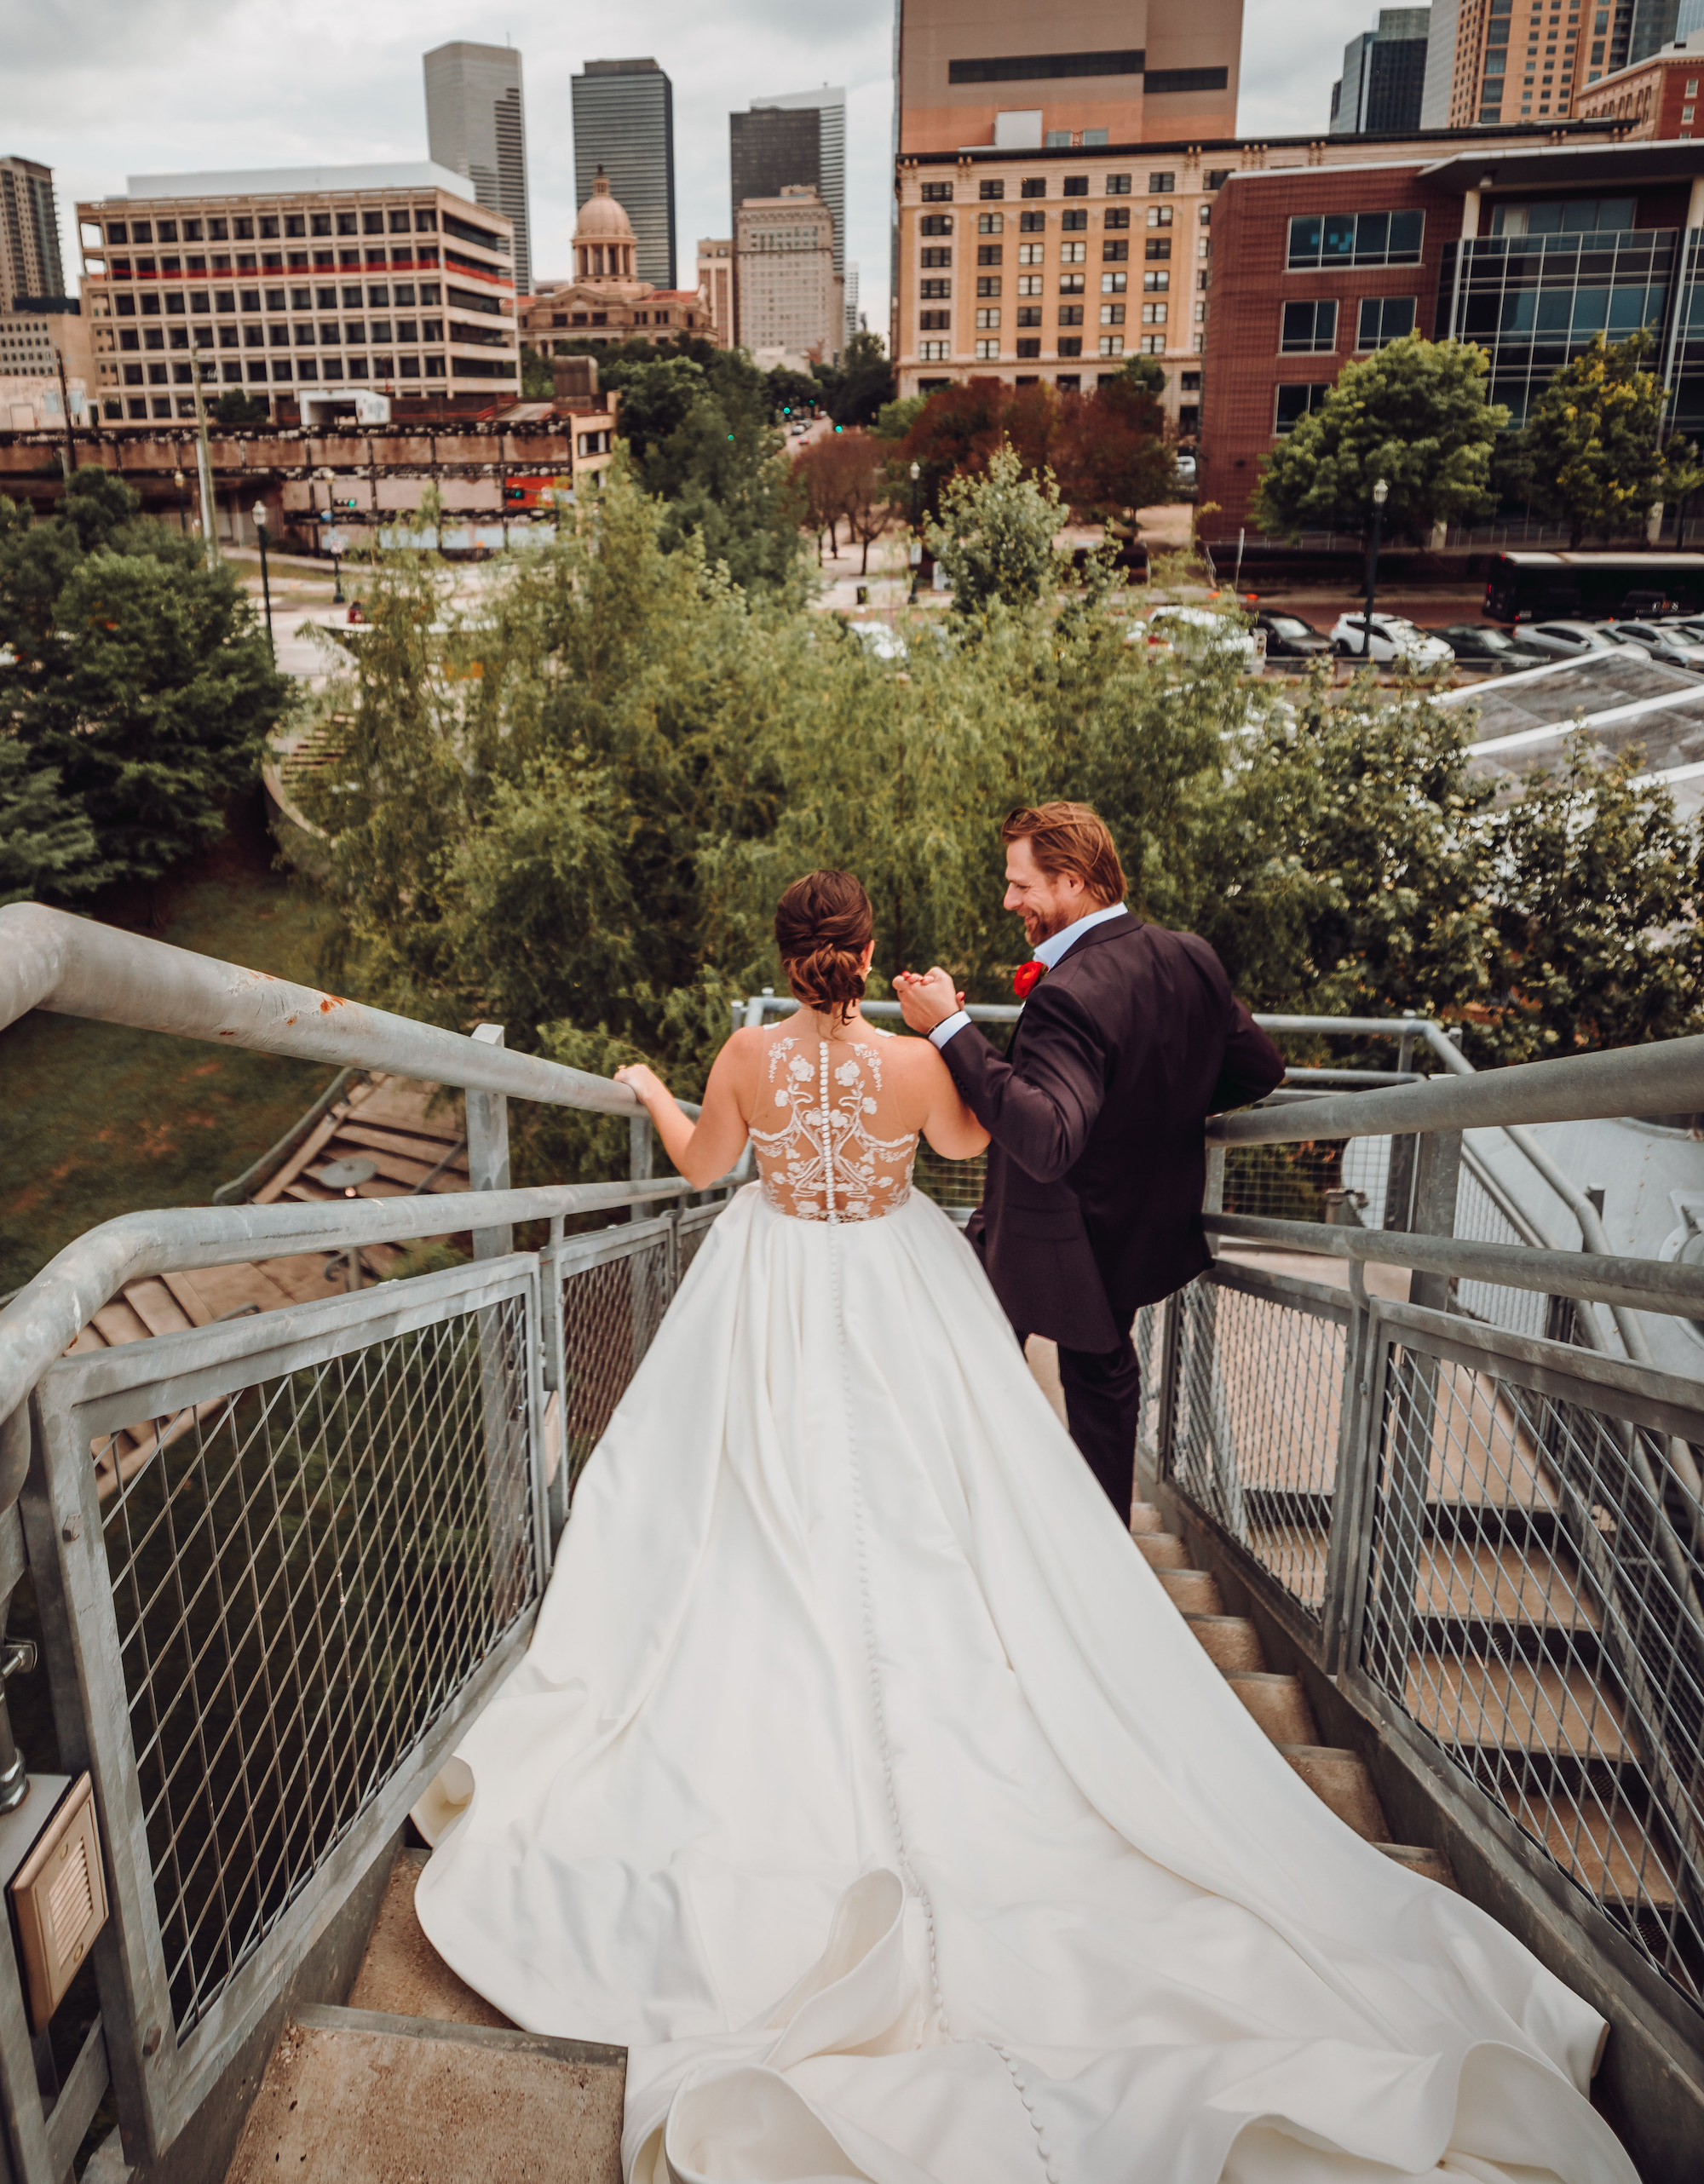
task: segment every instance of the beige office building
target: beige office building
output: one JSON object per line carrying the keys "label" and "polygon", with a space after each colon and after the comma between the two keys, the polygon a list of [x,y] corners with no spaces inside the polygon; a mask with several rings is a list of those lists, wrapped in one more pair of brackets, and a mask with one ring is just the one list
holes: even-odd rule
{"label": "beige office building", "polygon": [[1223,138],[1235,134],[1243,0],[1072,0],[1043,9],[1021,0],[898,0],[895,43],[895,141],[900,155],[953,153],[969,147],[1093,150],[1155,140]]}
{"label": "beige office building", "polygon": [[515,399],[520,391],[513,234],[506,217],[476,205],[468,181],[427,162],[402,165],[130,177],[128,195],[78,204],[84,315],[92,343],[102,422],[130,425],[194,416],[194,363],[210,396],[236,388],[268,401],[275,417],[307,399],[322,416],[372,392],[470,411]]}
{"label": "beige office building", "polygon": [[776,197],[748,199],[735,210],[735,325],[737,342],[766,368],[778,365],[806,371],[813,362],[836,362],[842,352],[844,325],[843,283],[834,272],[833,216],[814,185],[785,187]]}
{"label": "beige office building", "polygon": [[698,275],[699,292],[706,301],[717,346],[729,348],[734,345],[734,245],[732,239],[700,239],[698,244]]}

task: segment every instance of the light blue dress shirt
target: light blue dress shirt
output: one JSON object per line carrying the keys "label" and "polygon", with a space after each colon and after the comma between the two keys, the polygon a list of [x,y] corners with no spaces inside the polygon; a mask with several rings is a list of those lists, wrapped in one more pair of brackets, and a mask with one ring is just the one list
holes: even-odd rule
{"label": "light blue dress shirt", "polygon": [[[1037,945],[1033,957],[1051,969],[1084,934],[1094,927],[1129,913],[1121,903],[1090,912]],[[938,1049],[943,1049],[956,1034],[972,1020],[967,1010],[960,1009],[931,1030],[928,1036]]]}

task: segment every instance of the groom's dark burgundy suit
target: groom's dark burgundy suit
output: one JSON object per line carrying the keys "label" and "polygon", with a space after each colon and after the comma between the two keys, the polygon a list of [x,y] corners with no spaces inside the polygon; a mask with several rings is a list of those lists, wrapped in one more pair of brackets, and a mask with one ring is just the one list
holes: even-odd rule
{"label": "groom's dark burgundy suit", "polygon": [[968,1229],[999,1298],[1019,1334],[1038,1333],[1056,1342],[1071,1434],[1125,1519],[1131,1506],[1140,1375],[1129,1334],[1137,1308],[1173,1292],[1211,1263],[1200,1223],[1206,1116],[1262,1098],[1282,1077],[1282,1057],[1234,995],[1213,949],[1196,935],[1169,931],[1125,915],[1090,927],[1032,991],[1005,1058],[970,1025],[958,1030],[941,1048],[960,1094],[991,1135],[985,1196]]}

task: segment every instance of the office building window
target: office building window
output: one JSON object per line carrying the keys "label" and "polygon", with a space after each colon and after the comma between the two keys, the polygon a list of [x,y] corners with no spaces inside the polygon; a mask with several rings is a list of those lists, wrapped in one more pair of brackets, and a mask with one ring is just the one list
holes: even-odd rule
{"label": "office building window", "polygon": [[996,244],[978,244],[976,262],[980,266],[996,266],[1003,263],[1003,245]]}
{"label": "office building window", "polygon": [[1419,262],[1420,259],[1424,230],[1424,213],[1416,211],[1296,215],[1290,219],[1287,262],[1291,269],[1325,267],[1377,266]]}
{"label": "office building window", "polygon": [[923,331],[950,331],[951,315],[949,311],[933,311],[924,310],[919,315],[919,326]]}
{"label": "office building window", "polygon": [[1365,298],[1361,301],[1356,347],[1359,351],[1372,351],[1415,331],[1416,298]]}
{"label": "office building window", "polygon": [[1167,323],[1168,306],[1164,303],[1144,304],[1142,307],[1142,324],[1162,325]]}
{"label": "office building window", "polygon": [[1018,262],[1020,265],[1039,265],[1044,262],[1045,246],[1039,243],[1018,244]]}
{"label": "office building window", "polygon": [[984,212],[978,215],[977,222],[977,231],[980,235],[1001,234],[1004,229],[1004,215],[1000,212]]}
{"label": "office building window", "polygon": [[950,268],[952,265],[952,252],[950,248],[934,247],[923,250],[920,261],[924,268]]}
{"label": "office building window", "polygon": [[999,342],[993,339],[980,339],[976,341],[974,347],[975,356],[979,360],[991,360],[998,359],[999,353]]}
{"label": "office building window", "polygon": [[1061,273],[1058,281],[1058,288],[1061,294],[1079,295],[1085,292],[1085,278],[1081,273]]}
{"label": "office building window", "polygon": [[1175,171],[1166,170],[1159,172],[1150,172],[1148,178],[1148,190],[1149,194],[1168,193],[1175,191],[1176,182]]}
{"label": "office building window", "polygon": [[1088,212],[1086,207],[1066,207],[1061,215],[1061,226],[1062,230],[1068,233],[1085,231],[1088,226]]}
{"label": "office building window", "polygon": [[977,328],[984,330],[998,330],[1001,325],[999,307],[977,308],[976,314],[976,324]]}
{"label": "office building window", "polygon": [[1019,215],[1019,229],[1022,233],[1038,233],[1045,231],[1046,218],[1045,212],[1034,211],[1024,211]]}
{"label": "office building window", "polygon": [[1109,196],[1131,194],[1131,177],[1129,174],[1108,175],[1105,181],[1105,193]]}
{"label": "office building window", "polygon": [[920,343],[920,355],[923,361],[946,361],[948,355],[948,342],[938,340],[925,340]]}
{"label": "office building window", "polygon": [[1023,178],[1020,186],[1020,196],[1024,198],[1041,198],[1046,196],[1046,177]]}
{"label": "office building window", "polygon": [[1127,274],[1121,273],[1103,273],[1101,277],[1100,290],[1103,295],[1125,293],[1127,286]]}
{"label": "office building window", "polygon": [[1124,336],[1115,334],[1101,336],[1098,343],[1098,352],[1100,355],[1108,357],[1122,355],[1124,352]]}
{"label": "office building window", "polygon": [[1148,355],[1160,355],[1166,352],[1166,336],[1162,335],[1147,335],[1140,337],[1138,342],[1139,353]]}
{"label": "office building window", "polygon": [[1103,213],[1103,226],[1107,230],[1126,229],[1130,227],[1130,207],[1108,207]]}
{"label": "office building window", "polygon": [[1174,225],[1174,208],[1170,206],[1150,206],[1147,209],[1146,225],[1149,229],[1169,228]]}
{"label": "office building window", "polygon": [[1080,265],[1085,262],[1087,254],[1085,243],[1062,243],[1060,249],[1060,261],[1062,264]]}
{"label": "office building window", "polygon": [[1103,326],[1122,325],[1125,322],[1125,307],[1123,303],[1102,304],[1099,313],[1099,323]]}
{"label": "office building window", "polygon": [[999,297],[1002,292],[1002,275],[983,275],[977,278],[976,292],[979,298]]}
{"label": "office building window", "polygon": [[953,216],[947,214],[930,214],[923,216],[919,222],[920,233],[927,237],[947,236],[953,233]]}
{"label": "office building window", "polygon": [[1282,353],[1332,353],[1336,346],[1338,302],[1332,300],[1290,302],[1282,307],[1280,348]]}
{"label": "office building window", "polygon": [[[1040,296],[1044,291],[1044,277],[1038,274],[1019,274],[1017,279],[1016,291],[1020,296]],[[134,346],[134,336],[130,345]]]}
{"label": "office building window", "polygon": [[1127,260],[1129,256],[1129,244],[1127,240],[1118,238],[1108,238],[1102,241],[1101,256],[1103,262],[1120,262]]}
{"label": "office building window", "polygon": [[1067,198],[1085,197],[1088,194],[1088,177],[1085,175],[1065,176],[1062,184],[1062,195]]}
{"label": "office building window", "polygon": [[1057,353],[1062,358],[1079,358],[1082,353],[1082,338],[1078,336],[1060,336],[1057,339]]}
{"label": "office building window", "polygon": [[953,195],[953,185],[949,181],[926,181],[921,185],[921,198],[925,203],[951,202]]}
{"label": "office building window", "polygon": [[[943,300],[950,297],[951,281],[940,279],[924,279],[920,284],[920,296],[924,300]],[[565,318],[553,322],[566,324]]]}
{"label": "office building window", "polygon": [[1077,326],[1083,325],[1085,307],[1080,304],[1062,303],[1057,307],[1057,323],[1062,325]]}
{"label": "office building window", "polygon": [[1169,289],[1170,272],[1162,270],[1145,272],[1143,277],[1143,288],[1144,292],[1152,293],[1166,292]]}
{"label": "office building window", "polygon": [[1005,184],[1003,179],[982,179],[979,184],[979,198],[984,200],[997,200],[1004,198],[1005,192]]}
{"label": "office building window", "polygon": [[1331,390],[1328,383],[1281,384],[1275,389],[1275,433],[1281,436],[1288,433],[1306,416],[1323,405]]}
{"label": "office building window", "polygon": [[1039,327],[1044,323],[1041,306],[1033,304],[1019,307],[1016,315],[1016,323],[1019,327]]}
{"label": "office building window", "polygon": [[1016,345],[1016,354],[1021,359],[1033,359],[1039,357],[1041,345],[1039,336],[1017,339]]}

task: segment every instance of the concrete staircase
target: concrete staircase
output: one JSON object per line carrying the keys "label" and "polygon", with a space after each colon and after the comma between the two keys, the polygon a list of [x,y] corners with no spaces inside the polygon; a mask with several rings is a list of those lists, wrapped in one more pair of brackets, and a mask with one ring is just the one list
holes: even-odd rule
{"label": "concrete staircase", "polygon": [[459,2184],[478,2177],[498,2184],[619,2184],[625,2050],[522,2032],[459,1980],[430,1947],[413,1911],[414,1888],[429,1853],[406,1849],[399,1854],[347,2006],[299,2008],[291,2015],[274,2049],[227,2176],[227,2184],[266,2184],[287,2176],[305,2184]]}
{"label": "concrete staircase", "polygon": [[1136,1543],[1190,1629],[1258,1724],[1307,1785],[1352,1830],[1390,1858],[1430,1879],[1453,1888],[1455,1881],[1446,1862],[1431,1849],[1393,1842],[1383,1808],[1365,1762],[1351,1750],[1323,1744],[1304,1691],[1298,1676],[1270,1671],[1258,1629],[1250,1618],[1227,1613],[1218,1580],[1209,1571],[1194,1567],[1183,1538],[1166,1530],[1160,1511],[1152,1504],[1137,1503],[1131,1516]]}

